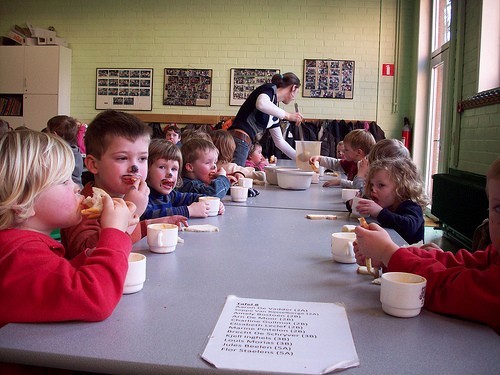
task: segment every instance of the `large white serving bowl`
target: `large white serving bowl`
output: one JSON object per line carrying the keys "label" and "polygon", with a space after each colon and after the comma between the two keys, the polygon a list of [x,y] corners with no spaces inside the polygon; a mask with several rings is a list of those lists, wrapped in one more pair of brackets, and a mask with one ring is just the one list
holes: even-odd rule
{"label": "large white serving bowl", "polygon": [[309,188],[311,184],[314,172],[310,171],[305,171],[300,169],[294,168],[293,169],[287,168],[279,168],[276,170],[278,185],[281,188],[291,190],[305,190]]}
{"label": "large white serving bowl", "polygon": [[276,171],[278,170],[276,169],[297,169],[296,167],[292,167],[272,165],[267,165],[263,168],[265,169],[266,179],[267,183],[273,185],[278,185],[277,175]]}

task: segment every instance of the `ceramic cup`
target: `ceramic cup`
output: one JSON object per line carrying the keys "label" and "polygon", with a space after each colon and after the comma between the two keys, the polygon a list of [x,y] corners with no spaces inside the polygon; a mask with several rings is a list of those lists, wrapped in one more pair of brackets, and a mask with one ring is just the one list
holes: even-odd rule
{"label": "ceramic cup", "polygon": [[359,203],[360,199],[364,199],[360,197],[353,197],[352,200],[352,204],[351,208],[352,210],[352,214],[359,217],[364,216],[359,213],[356,208]]}
{"label": "ceramic cup", "polygon": [[244,202],[247,200],[248,194],[248,189],[247,187],[239,186],[231,186],[231,190],[230,192],[232,201],[237,202]]}
{"label": "ceramic cup", "polygon": [[342,189],[342,198],[344,202],[350,200],[354,198],[359,191],[359,189]]}
{"label": "ceramic cup", "polygon": [[253,179],[249,178],[240,178],[238,181],[238,185],[244,187],[248,188],[252,188],[253,186]]}
{"label": "ceramic cup", "polygon": [[380,300],[382,304],[382,308],[384,312],[390,315],[403,318],[418,316],[424,303],[426,286],[426,279],[421,276],[409,273],[401,272],[390,272],[382,274]]}
{"label": "ceramic cup", "polygon": [[151,251],[155,253],[170,253],[174,251],[176,247],[178,239],[178,229],[177,225],[171,224],[161,223],[156,224],[151,224],[147,226],[147,242]]}
{"label": "ceramic cup", "polygon": [[355,263],[356,261],[354,253],[353,244],[356,238],[356,234],[349,232],[340,232],[336,233],[333,233],[331,243],[332,250],[332,254],[334,261],[341,263]]}
{"label": "ceramic cup", "polygon": [[220,202],[220,198],[216,197],[208,196],[204,196],[199,198],[199,201],[204,201],[209,203],[209,212],[208,216],[217,216],[219,211]]}
{"label": "ceramic cup", "polygon": [[124,283],[123,294],[128,294],[135,293],[143,289],[143,285],[146,279],[146,258],[143,254],[135,253],[130,253],[128,260],[128,269],[125,281]]}

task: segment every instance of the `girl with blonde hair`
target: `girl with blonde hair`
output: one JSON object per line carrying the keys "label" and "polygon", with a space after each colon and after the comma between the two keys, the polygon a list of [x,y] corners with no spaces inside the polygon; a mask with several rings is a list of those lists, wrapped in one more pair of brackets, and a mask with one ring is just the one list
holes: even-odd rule
{"label": "girl with blonde hair", "polygon": [[108,196],[104,197],[101,221],[102,231],[96,247],[81,254],[71,261],[64,258],[66,248],[49,236],[54,229],[78,224],[81,220],[81,203],[83,198],[79,193],[79,188],[71,179],[74,163],[72,151],[64,140],[51,134],[32,131],[17,132],[9,132],[0,138],[0,248],[0,326],[14,322],[48,322],[74,320],[93,321],[103,320],[111,314],[121,297],[128,266],[128,255],[131,250],[131,239],[125,232],[129,225],[137,223],[138,218],[134,216],[136,206],[119,199],[112,199]]}
{"label": "girl with blonde hair", "polygon": [[382,226],[396,230],[407,243],[414,244],[424,240],[424,219],[423,210],[429,202],[425,194],[422,180],[413,161],[408,158],[377,159],[371,164],[365,189],[365,195],[371,199],[361,199],[356,208],[361,215],[369,215],[377,220]]}

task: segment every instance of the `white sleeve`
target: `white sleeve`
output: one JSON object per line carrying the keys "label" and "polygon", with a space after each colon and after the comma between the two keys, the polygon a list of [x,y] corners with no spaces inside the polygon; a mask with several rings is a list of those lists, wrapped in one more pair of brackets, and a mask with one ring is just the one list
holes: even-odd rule
{"label": "white sleeve", "polygon": [[278,126],[279,127],[270,128],[269,130],[273,140],[276,147],[286,154],[289,158],[295,161],[296,157],[296,152],[285,140],[281,132],[281,128]]}
{"label": "white sleeve", "polygon": [[256,103],[256,108],[260,111],[269,115],[277,117],[280,119],[284,119],[286,112],[273,103],[268,95],[264,93],[263,93],[258,96]]}

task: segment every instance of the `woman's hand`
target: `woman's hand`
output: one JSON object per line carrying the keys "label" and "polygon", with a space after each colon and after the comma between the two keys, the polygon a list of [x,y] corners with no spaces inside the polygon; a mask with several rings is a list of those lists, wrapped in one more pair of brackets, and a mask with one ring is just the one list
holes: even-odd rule
{"label": "woman's hand", "polygon": [[284,119],[289,121],[291,122],[295,122],[295,123],[298,127],[304,120],[304,119],[303,115],[299,112],[293,113],[289,113],[287,112]]}

